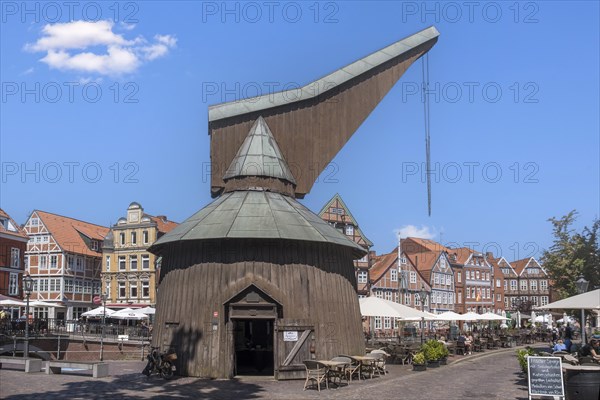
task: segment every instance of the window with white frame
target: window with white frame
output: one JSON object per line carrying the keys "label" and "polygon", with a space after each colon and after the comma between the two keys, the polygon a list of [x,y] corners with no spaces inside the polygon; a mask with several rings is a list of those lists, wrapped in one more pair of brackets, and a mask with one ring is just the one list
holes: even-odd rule
{"label": "window with white frame", "polygon": [[437,273],[433,273],[434,277],[434,284],[439,284],[440,282],[439,275]]}
{"label": "window with white frame", "polygon": [[532,305],[537,307],[538,305],[538,297],[536,296],[531,296]]}
{"label": "window with white frame", "polygon": [[24,257],[24,265],[25,269],[28,269],[29,267],[29,257],[30,256],[26,255]]}
{"label": "window with white frame", "polygon": [[476,299],[476,290],[473,286],[471,289],[471,295],[473,299]]}
{"label": "window with white frame", "polygon": [[458,302],[459,304],[462,303],[462,292],[459,291],[457,294]]}
{"label": "window with white frame", "polygon": [[421,304],[421,298],[420,294],[416,293],[414,297],[414,300],[415,306],[420,306]]}
{"label": "window with white frame", "polygon": [[144,244],[148,244],[149,242],[149,232],[146,230],[145,229],[142,233],[143,241]]}
{"label": "window with white frame", "polygon": [[499,288],[501,287],[501,281],[500,279],[496,279],[496,287]]}
{"label": "window with white frame", "polygon": [[391,301],[392,297],[392,295],[391,291],[386,291],[385,294],[385,299],[389,301]]}
{"label": "window with white frame", "polygon": [[520,290],[522,291],[526,291],[528,288],[527,280],[523,279],[521,279],[520,282]]}
{"label": "window with white frame", "polygon": [[448,301],[447,294],[445,291],[442,295],[442,304],[447,304]]}
{"label": "window with white frame", "polygon": [[81,293],[83,292],[83,288],[82,281],[80,280],[75,280],[75,288],[74,292],[77,293]]}
{"label": "window with white frame", "polygon": [[120,245],[125,245],[125,233],[121,232],[119,235],[120,241]]}
{"label": "window with white frame", "polygon": [[391,329],[391,318],[389,317],[384,317],[384,329]]}
{"label": "window with white frame", "polygon": [[543,306],[548,304],[548,296],[541,296],[540,301],[541,299],[541,304],[539,305]]}
{"label": "window with white frame", "polygon": [[65,292],[68,293],[73,293],[74,289],[74,283],[72,279],[65,279]]}
{"label": "window with white frame", "polygon": [[142,293],[142,297],[145,298],[149,298],[150,296],[150,286],[149,281],[141,281]]}
{"label": "window with white frame", "polygon": [[106,257],[106,261],[105,263],[106,267],[106,271],[110,271],[110,258],[111,260],[110,256],[107,255]]}
{"label": "window with white frame", "polygon": [[491,299],[491,297],[490,288],[486,288],[486,297],[487,299]]}
{"label": "window with white frame", "polygon": [[39,260],[39,268],[41,268],[45,269],[48,267],[47,262],[47,256],[45,255],[40,255]]}
{"label": "window with white frame", "polygon": [[359,271],[358,274],[358,283],[367,283],[368,276],[368,272],[366,271]]}
{"label": "window with white frame", "polygon": [[470,288],[466,288],[465,294],[466,292],[466,298],[469,299],[471,298],[471,295]]}
{"label": "window with white frame", "polygon": [[383,294],[382,291],[378,290],[375,291],[375,296],[378,298],[383,298]]}
{"label": "window with white frame", "polygon": [[39,219],[37,218],[31,218],[30,222],[30,226],[38,226],[39,224]]}
{"label": "window with white frame", "polygon": [[399,294],[400,293],[396,292],[394,294],[394,302],[398,303],[399,301]]}
{"label": "window with white frame", "polygon": [[547,280],[540,280],[540,290],[545,291],[548,289],[548,284]]}
{"label": "window with white frame", "polygon": [[87,294],[91,294],[92,290],[92,282],[90,281],[84,281],[84,293]]}
{"label": "window with white frame", "polygon": [[58,256],[56,255],[51,255],[50,258],[50,268],[57,268],[57,264]]}
{"label": "window with white frame", "polygon": [[81,257],[76,257],[76,263],[75,270],[78,271],[83,271],[83,261]]}
{"label": "window with white frame", "polygon": [[18,295],[19,286],[18,283],[18,273],[10,273],[9,278],[9,287],[8,294],[14,296]]}
{"label": "window with white frame", "polygon": [[509,308],[509,298],[507,297],[504,298],[505,309]]}
{"label": "window with white frame", "polygon": [[118,284],[118,294],[120,299],[124,299],[127,298],[126,287],[126,283],[123,281],[119,281]]}
{"label": "window with white frame", "polygon": [[130,290],[130,298],[134,298],[133,299],[137,298],[138,295],[137,284],[136,282],[130,282],[129,286]]}
{"label": "window with white frame", "polygon": [[511,280],[510,283],[510,290],[515,291],[517,290],[517,281],[515,280]]}
{"label": "window with white frame", "polygon": [[130,270],[137,270],[138,259],[137,255],[130,255]]}
{"label": "window with white frame", "polygon": [[131,233],[131,244],[137,244],[137,232],[133,231]]}
{"label": "window with white frame", "polygon": [[506,280],[504,280],[504,290],[507,291],[508,289],[508,281]]}
{"label": "window with white frame", "polygon": [[417,283],[417,275],[415,271],[410,271],[410,283],[414,284]]}
{"label": "window with white frame", "polygon": [[480,278],[480,272],[478,269],[476,272],[476,279],[479,280]]}
{"label": "window with white frame", "polygon": [[20,266],[20,249],[18,248],[11,248],[11,252],[10,265],[12,268],[19,268]]}
{"label": "window with white frame", "polygon": [[391,282],[397,282],[398,280],[398,273],[397,269],[393,268],[391,268],[390,271],[390,278]]}
{"label": "window with white frame", "polygon": [[446,284],[447,286],[451,286],[451,277],[452,276],[448,275],[446,277]]}
{"label": "window with white frame", "polygon": [[[404,294],[404,304],[406,305],[410,305],[411,303],[411,293],[408,293],[408,292]],[[419,296],[415,296],[415,301],[416,299]]]}
{"label": "window with white frame", "polygon": [[92,240],[90,246],[91,244],[91,249],[95,251],[99,250],[98,249],[98,241],[94,240]]}
{"label": "window with white frame", "polygon": [[461,283],[462,281],[462,274],[461,272],[457,272],[457,282]]}
{"label": "window with white frame", "polygon": [[119,270],[126,270],[126,256],[119,256]]}
{"label": "window with white frame", "polygon": [[454,303],[454,293],[448,293],[448,304],[451,305]]}
{"label": "window with white frame", "polygon": [[375,317],[375,321],[374,326],[375,324],[375,329],[382,329],[382,324],[381,317]]}
{"label": "window with white frame", "polygon": [[537,289],[537,280],[531,280],[530,282],[530,286],[531,290],[536,291]]}
{"label": "window with white frame", "polygon": [[354,234],[354,227],[351,225],[347,225],[345,228],[345,234],[348,236],[353,236]]}
{"label": "window with white frame", "polygon": [[60,278],[50,278],[49,281],[49,290],[52,292],[59,292],[61,288],[61,285]]}
{"label": "window with white frame", "polygon": [[501,296],[501,295],[502,294],[498,293],[496,295],[496,300],[497,302],[501,302],[502,301]]}

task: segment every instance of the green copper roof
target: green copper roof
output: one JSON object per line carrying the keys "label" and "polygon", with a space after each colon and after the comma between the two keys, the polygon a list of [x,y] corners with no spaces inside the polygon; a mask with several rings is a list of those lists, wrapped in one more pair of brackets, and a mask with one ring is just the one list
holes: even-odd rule
{"label": "green copper roof", "polygon": [[228,238],[250,238],[283,239],[330,243],[352,248],[355,254],[361,257],[366,254],[366,250],[343,235],[293,198],[277,193],[265,191],[237,191],[226,193],[192,216],[155,242],[150,251],[154,251],[159,247],[173,242]]}
{"label": "green copper roof", "polygon": [[266,122],[260,115],[252,127],[225,174],[223,178],[225,180],[236,177],[253,176],[259,176],[277,178],[296,184],[295,180]]}

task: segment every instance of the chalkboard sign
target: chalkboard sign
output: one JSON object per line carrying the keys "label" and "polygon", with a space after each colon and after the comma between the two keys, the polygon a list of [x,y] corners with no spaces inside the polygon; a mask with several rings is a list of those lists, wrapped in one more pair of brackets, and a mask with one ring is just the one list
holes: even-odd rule
{"label": "chalkboard sign", "polygon": [[529,396],[560,396],[564,397],[564,392],[561,357],[547,357],[529,356],[528,359]]}

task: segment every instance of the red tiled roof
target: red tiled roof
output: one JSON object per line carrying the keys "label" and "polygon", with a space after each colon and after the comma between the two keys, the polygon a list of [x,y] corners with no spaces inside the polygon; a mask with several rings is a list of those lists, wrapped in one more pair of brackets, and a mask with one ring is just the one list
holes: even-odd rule
{"label": "red tiled roof", "polygon": [[532,258],[533,257],[529,257],[511,262],[511,264],[517,275],[521,275],[521,274],[525,268]]}
{"label": "red tiled roof", "polygon": [[430,272],[434,266],[440,255],[443,251],[430,251],[418,253],[407,254],[407,256],[418,271],[422,273],[424,278],[426,276],[425,272]]}
{"label": "red tiled roof", "polygon": [[1,224],[0,225],[0,233],[2,233],[14,236],[20,238],[27,239],[29,238],[25,231],[11,218],[9,214],[7,214],[4,210],[0,208],[0,217],[2,217],[8,219],[15,229],[14,231],[6,228]]}
{"label": "red tiled roof", "polygon": [[179,225],[177,223],[169,220],[165,218],[167,217],[157,216],[153,216],[147,215],[157,224],[157,228],[159,232],[167,233]]}
{"label": "red tiled roof", "polygon": [[35,212],[61,248],[66,251],[89,256],[99,256],[99,252],[91,250],[81,236],[82,234],[91,239],[101,241],[107,235],[109,228],[67,217],[42,211],[36,210]]}
{"label": "red tiled roof", "polygon": [[[466,247],[461,247],[463,248],[459,248],[449,249],[450,260],[452,263],[465,264],[469,257],[475,252],[471,249]],[[454,260],[452,256],[456,254],[456,259]]]}
{"label": "red tiled roof", "polygon": [[377,260],[373,265],[370,270],[370,277],[373,282],[377,281],[383,276],[390,266],[395,265],[396,259],[397,261],[398,251],[397,246],[392,252],[378,256],[377,255]]}
{"label": "red tiled roof", "polygon": [[439,243],[429,239],[425,239],[413,237],[409,237],[402,239],[402,251],[408,254],[430,251],[438,252],[443,251],[450,252],[450,249],[443,245]]}

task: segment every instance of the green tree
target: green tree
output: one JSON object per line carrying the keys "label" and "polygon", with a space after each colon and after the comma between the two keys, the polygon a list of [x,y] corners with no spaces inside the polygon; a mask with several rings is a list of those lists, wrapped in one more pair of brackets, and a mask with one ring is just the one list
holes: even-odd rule
{"label": "green tree", "polygon": [[598,239],[598,235],[600,228],[600,220],[596,219],[590,227],[585,226],[581,233],[576,232],[572,227],[577,218],[578,213],[574,210],[559,219],[555,218],[549,219],[553,226],[553,233],[554,239],[553,244],[549,249],[544,251],[541,258],[544,267],[554,282],[553,286],[562,297],[578,294],[575,283],[578,277],[582,275],[590,282],[588,290],[600,287],[600,251]]}

